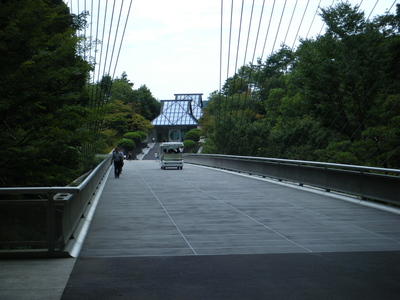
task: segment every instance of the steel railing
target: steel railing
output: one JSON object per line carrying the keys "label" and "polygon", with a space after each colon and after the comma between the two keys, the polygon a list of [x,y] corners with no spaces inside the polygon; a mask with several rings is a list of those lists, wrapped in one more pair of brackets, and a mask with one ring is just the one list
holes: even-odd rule
{"label": "steel railing", "polygon": [[283,181],[288,181],[296,183],[300,185],[308,185],[324,189],[327,191],[335,191],[360,197],[363,199],[370,199],[382,201],[398,205],[400,204],[400,170],[340,164],[317,162],[268,158],[224,155],[204,154],[186,154],[184,157],[185,162],[230,170],[274,178]]}
{"label": "steel railing", "polygon": [[[56,257],[69,256],[68,251],[65,247],[70,240],[74,238],[74,232],[78,229],[80,221],[86,217],[87,209],[100,185],[111,165],[111,155],[108,155],[77,187],[28,187],[0,188],[0,209],[12,206],[13,213],[17,211],[35,206],[40,206],[45,210],[46,236],[40,239],[30,240],[0,240],[0,257],[26,256],[45,256]],[[0,220],[0,224],[3,236],[7,234],[5,227],[10,228],[14,224],[6,224],[5,220]],[[23,220],[12,219],[19,224],[24,223]],[[27,224],[24,226],[37,226],[37,224]],[[15,195],[20,195],[18,196],[15,200]]]}

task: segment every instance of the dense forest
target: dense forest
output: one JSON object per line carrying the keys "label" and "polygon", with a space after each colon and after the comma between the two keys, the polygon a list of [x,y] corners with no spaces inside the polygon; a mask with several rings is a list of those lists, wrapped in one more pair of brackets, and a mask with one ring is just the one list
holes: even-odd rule
{"label": "dense forest", "polygon": [[400,168],[400,19],[400,5],[397,5],[397,15],[384,13],[371,20],[366,19],[362,11],[345,3],[340,3],[332,7],[321,9],[320,16],[326,24],[327,28],[323,34],[314,38],[300,40],[299,46],[295,49],[282,45],[279,51],[272,54],[265,60],[243,66],[232,77],[227,79],[221,90],[212,93],[200,121],[205,139],[204,152],[330,162],[392,168]]}
{"label": "dense forest", "polygon": [[0,138],[0,186],[44,186],[65,185],[96,165],[96,153],[106,153],[124,133],[137,130],[146,131],[151,130],[150,120],[159,113],[159,104],[145,85],[135,90],[124,72],[120,78],[111,79],[106,73],[98,83],[91,80],[91,72],[95,67],[93,60],[85,58],[84,38],[76,33],[86,26],[86,11],[79,15],[72,15],[63,0],[19,0],[17,1],[0,1],[0,121],[1,125]]}

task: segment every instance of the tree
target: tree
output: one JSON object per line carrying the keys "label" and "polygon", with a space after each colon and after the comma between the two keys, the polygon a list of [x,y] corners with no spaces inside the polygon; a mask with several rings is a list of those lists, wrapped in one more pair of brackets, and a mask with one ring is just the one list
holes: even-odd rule
{"label": "tree", "polygon": [[[379,122],[388,122],[378,118],[382,115],[383,99],[382,94],[390,90],[393,85],[393,79],[388,80],[387,71],[389,67],[388,61],[393,62],[393,53],[390,47],[399,41],[395,30],[389,28],[388,23],[383,23],[381,18],[377,18],[378,21],[369,22],[364,19],[363,13],[347,4],[342,3],[327,9],[323,9],[321,15],[328,26],[326,34],[313,41],[304,41],[298,51],[299,58],[298,67],[295,71],[295,76],[302,79],[301,94],[308,103],[309,110],[327,131],[331,132],[329,148],[339,152],[357,151],[350,156],[357,158],[351,160],[349,156],[339,154],[332,157],[333,161],[347,163],[351,161],[363,162],[369,156],[366,152],[375,153],[379,152],[377,146],[365,140],[369,138],[365,133],[369,127],[375,128]],[[393,20],[393,17],[389,18],[385,17],[386,20]],[[385,139],[388,143],[391,139]],[[397,148],[396,144],[391,146]],[[390,134],[389,129],[386,134]]]}
{"label": "tree", "polygon": [[117,147],[124,149],[125,152],[129,151],[133,151],[135,149],[136,145],[134,141],[130,139],[123,139],[117,142]]}
{"label": "tree", "polygon": [[190,151],[196,147],[197,143],[195,141],[191,140],[187,139],[189,140],[185,140],[183,141],[185,149],[190,152]]}
{"label": "tree", "polygon": [[161,105],[153,96],[150,90],[145,86],[147,85],[143,85],[138,89],[136,90],[133,88],[134,84],[129,81],[125,72],[121,75],[121,78],[117,78],[112,81],[111,95],[110,99],[111,101],[116,100],[122,101],[125,104],[129,104],[133,109],[134,107],[136,113],[140,114],[148,120],[152,120],[159,115]]}
{"label": "tree", "polygon": [[274,124],[278,121],[278,118],[281,114],[279,109],[282,104],[282,99],[284,98],[285,94],[285,90],[281,88],[277,88],[273,89],[270,89],[268,98],[264,101],[266,116],[270,121],[273,125]]}
{"label": "tree", "polygon": [[140,131],[149,132],[152,128],[150,121],[146,119],[142,116],[140,114],[136,113],[134,108],[129,104],[125,104],[121,101],[115,100],[104,106],[105,113],[103,125],[103,129],[110,129],[116,131],[117,135],[122,137],[126,132]]}
{"label": "tree", "polygon": [[36,186],[65,184],[76,176],[84,167],[80,162],[82,145],[87,139],[87,133],[84,129],[89,112],[82,104],[88,101],[83,91],[91,66],[78,54],[79,38],[75,31],[85,25],[84,16],[71,15],[67,6],[62,0],[47,1],[43,0],[2,1],[0,5],[0,66],[0,120],[2,127],[0,134],[0,186]]}
{"label": "tree", "polygon": [[112,81],[111,96],[110,100],[111,102],[115,100],[121,101],[123,103],[131,106],[136,112],[137,113],[139,113],[140,109],[138,103],[138,99],[136,94],[133,88],[134,84],[129,81],[125,72],[123,72],[121,76],[121,78],[117,78]]}
{"label": "tree", "polygon": [[150,90],[151,89],[148,89],[146,85],[142,85],[136,92],[136,94],[140,107],[140,114],[149,120],[152,120],[158,116],[160,112],[161,106],[160,102],[155,99],[152,94]]}
{"label": "tree", "polygon": [[[398,50],[400,43],[400,5],[397,6],[397,14],[380,16],[371,21],[365,19],[364,13],[346,3],[340,3],[334,6],[322,9],[320,15],[327,25],[326,32],[314,39],[301,40],[297,50],[293,51],[285,46],[268,57],[265,62],[258,61],[258,65],[251,65],[240,68],[237,74],[227,80],[221,92],[216,92],[212,94],[200,122],[206,141],[204,145],[205,152],[247,155],[259,155],[275,157],[329,161],[339,163],[353,163],[377,166],[400,167],[399,97],[400,93],[400,55]],[[252,88],[245,92],[238,90],[242,83],[252,83]]]}
{"label": "tree", "polygon": [[137,132],[129,132],[125,134],[122,136],[126,139],[129,139],[135,142],[136,146],[137,144],[138,146],[143,139],[141,134]]}
{"label": "tree", "polygon": [[195,128],[196,129],[192,129],[185,134],[184,139],[187,140],[192,140],[196,142],[196,143],[199,142],[200,138],[202,133],[201,134],[201,129]]}

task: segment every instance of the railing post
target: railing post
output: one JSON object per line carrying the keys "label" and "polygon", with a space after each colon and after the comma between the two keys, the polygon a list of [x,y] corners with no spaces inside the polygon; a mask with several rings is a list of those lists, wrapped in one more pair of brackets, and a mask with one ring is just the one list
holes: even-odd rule
{"label": "railing post", "polygon": [[48,195],[47,214],[47,234],[48,252],[50,257],[54,257],[55,245],[55,212],[54,197],[54,193],[49,192],[47,195]]}
{"label": "railing post", "polygon": [[366,200],[368,198],[363,195],[365,194],[364,191],[365,191],[364,180],[365,179],[364,176],[365,174],[363,170],[361,170],[360,173],[361,178],[360,182],[361,186],[360,190],[361,192],[361,198],[362,200]]}
{"label": "railing post", "polygon": [[330,186],[329,183],[329,171],[327,166],[324,166],[323,170],[324,169],[325,176],[324,174],[325,180],[325,191],[327,192],[331,192]]}

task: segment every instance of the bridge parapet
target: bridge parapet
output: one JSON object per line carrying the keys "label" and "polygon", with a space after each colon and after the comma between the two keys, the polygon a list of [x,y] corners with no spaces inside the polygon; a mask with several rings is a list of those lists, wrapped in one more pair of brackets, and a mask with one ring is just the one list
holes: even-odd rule
{"label": "bridge parapet", "polygon": [[[0,205],[1,209],[22,210],[29,211],[32,207],[36,207],[37,219],[33,219],[31,223],[16,219],[16,221],[24,232],[35,232],[29,240],[22,236],[22,240],[15,237],[16,234],[9,234],[6,232],[16,225],[2,220],[2,228],[0,228],[3,237],[0,241],[0,257],[20,257],[34,256],[41,257],[45,256],[54,257],[60,257],[71,256],[70,252],[71,244],[76,243],[76,235],[88,215],[88,208],[92,202],[99,186],[111,164],[111,155],[110,155],[100,164],[76,187],[30,187],[0,188]],[[27,227],[36,227],[35,231]],[[7,250],[19,248],[21,250]],[[9,238],[4,238],[7,234]]]}
{"label": "bridge parapet", "polygon": [[184,157],[185,162],[219,168],[273,178],[283,181],[288,181],[304,185],[304,184],[324,189],[327,191],[335,191],[352,195],[357,196],[363,199],[370,199],[377,200],[397,205],[400,205],[400,170],[394,169],[379,168],[351,165],[306,161],[255,157],[208,154],[186,154]]}

